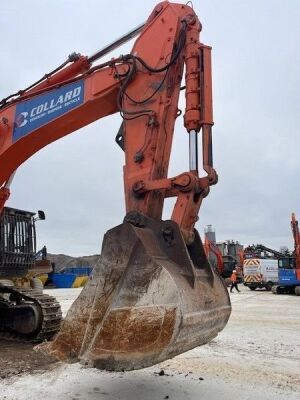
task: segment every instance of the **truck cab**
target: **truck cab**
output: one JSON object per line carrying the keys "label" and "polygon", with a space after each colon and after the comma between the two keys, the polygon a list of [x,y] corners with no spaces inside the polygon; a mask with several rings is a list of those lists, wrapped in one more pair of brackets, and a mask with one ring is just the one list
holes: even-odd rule
{"label": "truck cab", "polygon": [[274,288],[273,293],[277,294],[284,293],[294,294],[300,295],[300,282],[297,278],[296,271],[296,261],[294,257],[286,257],[278,260],[278,287]]}

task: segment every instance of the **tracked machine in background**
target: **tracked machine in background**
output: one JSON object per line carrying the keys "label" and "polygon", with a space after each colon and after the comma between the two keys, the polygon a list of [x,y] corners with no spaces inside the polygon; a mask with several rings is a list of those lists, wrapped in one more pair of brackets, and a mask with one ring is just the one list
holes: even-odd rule
{"label": "tracked machine in background", "polygon": [[230,277],[234,268],[237,272],[237,278],[239,283],[243,282],[243,247],[238,241],[228,240],[224,242],[217,242],[217,246],[220,251],[222,255],[224,266],[224,270],[223,277],[226,279]]}
{"label": "tracked machine in background", "polygon": [[[220,275],[220,276],[224,277],[224,263],[221,251],[219,249],[216,244],[209,240],[207,236],[205,236],[204,244],[204,248],[206,256],[211,263],[215,268]],[[213,253],[214,257],[212,260],[211,254]]]}
{"label": "tracked machine in background", "polygon": [[[4,207],[0,219],[0,338],[12,340],[39,341],[51,339],[59,329],[61,320],[61,313],[60,306],[55,298],[42,293],[42,284],[36,276],[51,272],[51,263],[43,257],[39,259],[36,252],[36,239],[35,222],[38,218],[31,212]],[[44,220],[44,213],[40,211],[38,216]]]}
{"label": "tracked machine in background", "polygon": [[[199,234],[195,228],[201,203],[208,194],[210,186],[217,183],[217,174],[213,167],[212,150],[212,124],[211,48],[198,41],[201,25],[193,9],[187,5],[163,2],[156,6],[146,22],[91,57],[72,54],[65,63],[28,88],[4,99],[0,111],[0,181],[3,199],[8,197],[6,183],[19,165],[44,146],[100,118],[119,112],[123,120],[116,139],[125,155],[124,177],[126,213],[123,223],[107,232],[104,237],[100,259],[89,281],[69,311],[57,337],[48,347],[48,351],[60,359],[73,362],[79,360],[88,365],[104,369],[125,370],[147,367],[210,341],[225,327],[231,311],[230,300],[222,280],[208,263]],[[178,104],[180,90],[185,90],[186,103],[184,125],[189,135],[190,170],[173,177],[167,177],[175,120],[181,113]],[[94,66],[94,62],[122,43],[139,34],[131,53]],[[175,196],[176,202],[170,220],[162,221],[164,199]],[[198,175],[198,134],[201,130],[202,136],[203,176]],[[181,82],[185,66],[185,83]]]}
{"label": "tracked machine in background", "polygon": [[272,287],[272,292],[275,294],[295,294],[300,296],[300,238],[299,227],[298,222],[294,213],[292,213],[291,218],[291,228],[293,236],[294,242],[294,251],[292,256],[284,256],[278,260],[278,284]]}
{"label": "tracked machine in background", "polygon": [[212,228],[212,225],[208,225],[205,229],[205,236],[204,247],[205,253],[210,263],[214,267],[221,277],[225,279],[228,285],[230,282],[230,277],[234,269],[237,271],[237,278],[239,283],[243,281],[243,273],[242,269],[243,265],[243,246],[237,242],[232,241],[220,242],[216,243],[216,236],[215,232]]}

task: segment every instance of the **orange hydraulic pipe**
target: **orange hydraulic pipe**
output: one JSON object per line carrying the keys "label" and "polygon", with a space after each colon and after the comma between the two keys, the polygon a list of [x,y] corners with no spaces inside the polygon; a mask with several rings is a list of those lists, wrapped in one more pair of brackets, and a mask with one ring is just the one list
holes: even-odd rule
{"label": "orange hydraulic pipe", "polygon": [[92,64],[88,61],[88,57],[84,56],[79,56],[79,58],[70,65],[64,68],[60,71],[46,78],[46,80],[37,85],[31,89],[25,92],[24,95],[28,96],[29,95],[52,86],[56,85],[73,78],[79,75],[84,73],[90,69],[91,65]]}

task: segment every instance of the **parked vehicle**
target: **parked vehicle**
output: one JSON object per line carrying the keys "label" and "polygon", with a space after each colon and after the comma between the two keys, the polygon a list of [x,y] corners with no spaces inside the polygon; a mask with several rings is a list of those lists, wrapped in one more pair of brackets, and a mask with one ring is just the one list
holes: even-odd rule
{"label": "parked vehicle", "polygon": [[251,258],[245,260],[243,265],[244,277],[244,285],[249,287],[251,290],[255,290],[257,288],[264,288],[268,291],[272,289],[272,286],[278,282],[278,259],[267,259]]}

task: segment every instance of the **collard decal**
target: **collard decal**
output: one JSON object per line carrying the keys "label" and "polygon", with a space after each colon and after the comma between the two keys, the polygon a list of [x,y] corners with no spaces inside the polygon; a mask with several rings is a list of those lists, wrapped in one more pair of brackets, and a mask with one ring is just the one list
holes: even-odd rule
{"label": "collard decal", "polygon": [[84,95],[84,88],[83,81],[81,80],[52,91],[17,104],[16,111],[16,115],[14,123],[13,142],[17,140],[42,126],[51,121],[77,107],[83,103]]}

